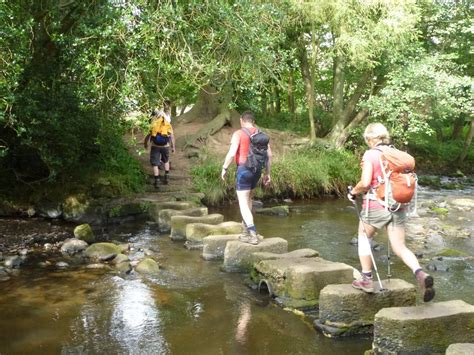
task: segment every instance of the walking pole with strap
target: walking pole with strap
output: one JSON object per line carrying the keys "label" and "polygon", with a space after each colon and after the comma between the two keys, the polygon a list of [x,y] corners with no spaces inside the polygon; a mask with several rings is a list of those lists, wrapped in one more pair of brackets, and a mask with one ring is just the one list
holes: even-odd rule
{"label": "walking pole with strap", "polygon": [[[380,292],[385,291],[385,288],[384,288],[379,275],[378,270],[372,251],[372,247],[371,247],[367,232],[366,231],[365,226],[363,222],[360,218],[360,214],[359,209],[357,205],[357,202],[354,200],[353,202],[357,216],[357,217],[361,223],[364,234],[366,240],[369,245],[370,254],[373,266],[375,270],[378,281],[380,288]],[[352,186],[348,186],[348,192],[350,193],[352,190]]]}

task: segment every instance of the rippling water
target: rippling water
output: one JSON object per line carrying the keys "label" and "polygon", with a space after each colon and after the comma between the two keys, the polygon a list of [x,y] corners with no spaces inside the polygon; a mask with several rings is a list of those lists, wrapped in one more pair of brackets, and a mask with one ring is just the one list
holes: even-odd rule
{"label": "rippling water", "polygon": [[[325,338],[314,330],[309,321],[278,307],[245,286],[245,275],[222,273],[219,268],[221,262],[207,262],[201,259],[198,251],[188,251],[179,243],[172,243],[166,235],[158,235],[155,226],[140,222],[123,225],[110,231],[111,239],[129,240],[137,247],[146,247],[157,251],[163,271],[154,279],[131,275],[124,278],[102,270],[71,269],[60,271],[39,269],[32,263],[21,269],[20,274],[9,281],[0,283],[0,354],[292,354],[361,354],[372,346],[370,338],[354,338],[339,340]],[[345,201],[321,200],[293,206],[290,217],[257,216],[256,221],[260,233],[268,237],[281,237],[288,240],[290,250],[309,247],[318,250],[324,258],[358,266],[357,249],[348,243],[356,232],[356,216]],[[473,304],[474,281],[472,264],[461,262],[451,273],[434,273],[438,291],[437,300],[462,299]],[[409,270],[393,256],[393,275],[414,282]],[[240,220],[235,205],[217,210],[225,214],[227,220]],[[387,271],[382,257],[387,252],[384,250],[375,254],[383,278]],[[466,240],[458,247],[473,253],[472,240]],[[382,234],[377,238],[385,245],[386,237]]]}

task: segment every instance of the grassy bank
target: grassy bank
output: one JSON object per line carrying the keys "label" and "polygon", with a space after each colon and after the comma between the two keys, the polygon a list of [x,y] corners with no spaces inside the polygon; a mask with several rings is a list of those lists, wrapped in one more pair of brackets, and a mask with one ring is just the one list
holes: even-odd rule
{"label": "grassy bank", "polygon": [[[288,197],[295,198],[305,198],[316,197],[327,194],[343,194],[347,186],[354,183],[358,180],[360,172],[358,159],[352,154],[344,151],[328,150],[321,148],[305,148],[277,159],[273,162],[271,175],[272,181],[267,188],[258,187],[256,191],[256,197],[265,199],[271,197],[284,198]],[[218,204],[226,200],[235,198],[235,164],[229,168],[227,181],[223,182],[220,178],[222,159],[214,158],[200,163],[191,171],[194,187],[206,195],[206,202],[213,205]]]}

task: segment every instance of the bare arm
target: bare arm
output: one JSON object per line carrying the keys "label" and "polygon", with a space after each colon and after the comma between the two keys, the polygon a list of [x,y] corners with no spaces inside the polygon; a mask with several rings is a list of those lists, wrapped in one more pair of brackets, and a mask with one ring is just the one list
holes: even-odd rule
{"label": "bare arm", "polygon": [[368,161],[363,161],[363,164],[361,178],[360,180],[352,190],[351,193],[354,195],[358,195],[358,194],[367,192],[370,187],[370,186],[372,179],[373,169],[372,164]]}
{"label": "bare arm", "polygon": [[272,153],[271,148],[269,143],[267,153],[267,160],[265,168],[265,173],[263,182],[266,187],[271,181],[270,173],[271,169],[272,159]]}
{"label": "bare arm", "polygon": [[223,164],[223,167],[221,176],[223,180],[225,179],[226,171],[232,162],[237,152],[239,146],[240,138],[238,131],[232,135],[230,147]]}

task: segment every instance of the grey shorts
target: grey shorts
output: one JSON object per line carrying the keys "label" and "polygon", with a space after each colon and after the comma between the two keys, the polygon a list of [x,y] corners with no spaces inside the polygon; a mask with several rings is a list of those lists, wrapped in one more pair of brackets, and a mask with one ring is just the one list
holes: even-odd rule
{"label": "grey shorts", "polygon": [[406,212],[405,210],[401,210],[394,212],[387,211],[383,209],[369,209],[367,217],[367,212],[364,208],[360,214],[361,220],[365,223],[370,225],[378,229],[381,229],[386,226],[389,227],[405,227],[407,219]]}
{"label": "grey shorts", "polygon": [[169,159],[169,147],[167,146],[163,147],[153,146],[151,147],[150,156],[150,164],[153,166],[160,166],[160,163],[167,163]]}

